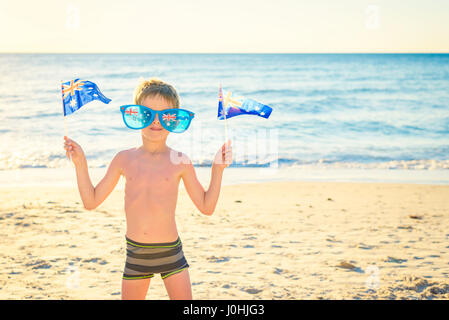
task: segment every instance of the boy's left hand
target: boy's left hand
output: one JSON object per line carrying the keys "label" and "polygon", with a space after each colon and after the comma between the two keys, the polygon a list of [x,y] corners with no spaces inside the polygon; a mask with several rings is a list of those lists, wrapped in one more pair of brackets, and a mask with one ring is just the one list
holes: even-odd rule
{"label": "boy's left hand", "polygon": [[228,142],[223,144],[223,145],[218,152],[217,152],[214,160],[213,165],[223,169],[229,166],[232,162],[232,153],[231,140],[228,140]]}

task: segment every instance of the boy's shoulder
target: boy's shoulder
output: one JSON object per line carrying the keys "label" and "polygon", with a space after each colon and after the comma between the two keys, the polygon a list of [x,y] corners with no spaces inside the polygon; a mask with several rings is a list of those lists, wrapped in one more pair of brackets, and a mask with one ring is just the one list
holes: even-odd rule
{"label": "boy's shoulder", "polygon": [[125,157],[136,151],[136,148],[130,148],[128,149],[122,150],[117,152],[116,157]]}
{"label": "boy's shoulder", "polygon": [[191,161],[189,157],[184,153],[180,151],[170,148],[170,157],[173,163],[180,164],[187,164],[191,163]]}
{"label": "boy's shoulder", "polygon": [[122,150],[117,152],[113,160],[116,160],[123,165],[125,163],[136,153],[137,148],[130,148],[128,149]]}

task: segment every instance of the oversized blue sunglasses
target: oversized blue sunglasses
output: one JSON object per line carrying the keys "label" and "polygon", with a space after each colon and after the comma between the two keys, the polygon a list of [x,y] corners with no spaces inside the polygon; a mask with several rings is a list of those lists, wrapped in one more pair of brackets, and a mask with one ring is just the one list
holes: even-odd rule
{"label": "oversized blue sunglasses", "polygon": [[194,117],[194,113],[184,109],[175,108],[162,110],[160,111],[154,110],[144,106],[138,105],[125,105],[120,107],[124,123],[129,129],[142,129],[150,125],[154,120],[157,113],[160,122],[165,129],[171,132],[177,133],[181,133],[187,130],[190,125],[191,121]]}

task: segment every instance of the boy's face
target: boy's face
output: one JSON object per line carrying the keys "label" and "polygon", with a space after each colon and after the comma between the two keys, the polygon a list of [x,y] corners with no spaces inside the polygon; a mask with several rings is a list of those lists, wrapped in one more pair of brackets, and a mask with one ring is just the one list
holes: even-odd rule
{"label": "boy's face", "polygon": [[[159,116],[156,115],[152,123],[148,126],[142,129],[141,130],[142,136],[151,141],[156,141],[165,140],[170,132],[163,127],[160,122]],[[151,109],[160,111],[161,110],[173,108],[171,104],[161,96],[150,96],[143,99],[142,105]]]}

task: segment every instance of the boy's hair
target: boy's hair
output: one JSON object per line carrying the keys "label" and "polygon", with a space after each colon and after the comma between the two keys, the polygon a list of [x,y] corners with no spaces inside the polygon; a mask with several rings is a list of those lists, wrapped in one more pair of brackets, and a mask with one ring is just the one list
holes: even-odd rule
{"label": "boy's hair", "polygon": [[150,78],[152,79],[146,80],[142,79],[139,84],[136,88],[134,92],[134,104],[140,105],[144,101],[146,97],[157,96],[161,96],[170,103],[171,103],[173,108],[179,108],[180,104],[180,100],[175,88],[171,85],[159,79],[155,78]]}

